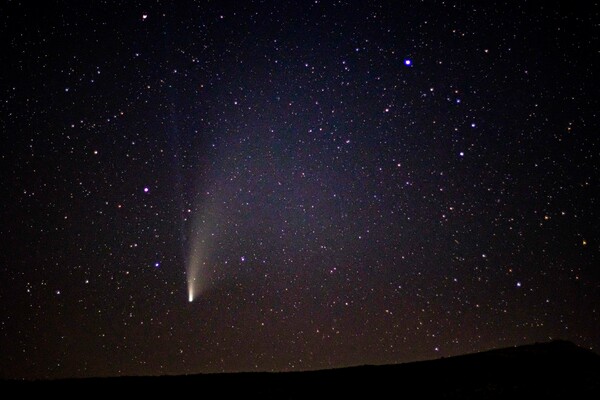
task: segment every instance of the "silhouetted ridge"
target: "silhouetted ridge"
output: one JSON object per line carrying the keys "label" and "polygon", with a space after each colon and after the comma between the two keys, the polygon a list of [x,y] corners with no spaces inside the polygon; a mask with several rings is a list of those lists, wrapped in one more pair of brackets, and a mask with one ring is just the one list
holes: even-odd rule
{"label": "silhouetted ridge", "polygon": [[137,394],[166,389],[189,392],[200,398],[209,393],[219,393],[219,397],[268,398],[322,398],[326,396],[336,398],[364,398],[397,397],[412,395],[428,398],[487,398],[600,398],[600,356],[566,341],[553,342],[498,349],[436,360],[394,365],[352,367],[317,371],[273,373],[206,374],[181,376],[100,378],[29,382],[13,381],[2,381],[5,390],[18,388],[22,393],[37,392],[45,394],[84,393],[109,394],[131,389]]}

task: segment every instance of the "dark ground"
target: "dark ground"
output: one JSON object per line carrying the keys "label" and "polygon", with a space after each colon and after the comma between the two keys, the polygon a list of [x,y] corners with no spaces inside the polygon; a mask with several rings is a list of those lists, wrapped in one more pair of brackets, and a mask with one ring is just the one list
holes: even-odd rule
{"label": "dark ground", "polygon": [[168,393],[195,397],[296,399],[303,398],[403,398],[413,395],[423,398],[459,398],[463,399],[482,398],[562,398],[569,399],[600,398],[600,356],[587,350],[580,348],[569,342],[555,342],[502,349],[438,360],[386,366],[363,366],[321,371],[278,373],[245,373],[178,376],[101,378],[48,381],[0,381],[3,392],[17,390],[21,397],[26,394],[61,395],[96,395],[153,394]]}

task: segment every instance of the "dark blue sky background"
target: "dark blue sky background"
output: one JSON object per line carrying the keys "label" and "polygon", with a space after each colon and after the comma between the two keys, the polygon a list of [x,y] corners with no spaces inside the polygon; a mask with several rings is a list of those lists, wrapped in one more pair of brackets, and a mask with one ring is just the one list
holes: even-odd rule
{"label": "dark blue sky background", "polygon": [[[9,1],[0,6],[2,45],[0,122],[2,129],[0,227],[0,377],[23,378],[187,373],[225,371],[311,369],[360,364],[405,362],[560,338],[597,350],[600,345],[598,245],[598,5],[567,8],[563,2],[479,4],[456,2],[268,2],[93,2],[82,4],[47,2],[42,6]],[[203,290],[188,303],[186,269],[194,256],[201,261]]]}

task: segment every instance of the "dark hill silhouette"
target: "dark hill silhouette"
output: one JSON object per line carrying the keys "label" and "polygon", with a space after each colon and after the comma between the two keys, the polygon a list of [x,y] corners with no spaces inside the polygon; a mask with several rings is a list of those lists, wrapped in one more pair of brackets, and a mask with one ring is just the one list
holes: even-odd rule
{"label": "dark hill silhouette", "polygon": [[305,372],[206,374],[182,376],[100,378],[47,381],[0,381],[4,394],[17,390],[21,398],[29,393],[47,395],[100,395],[149,394],[168,393],[172,396],[182,395],[193,398],[213,397],[224,398],[292,399],[319,398],[407,398],[411,395],[421,398],[463,399],[526,398],[600,398],[600,356],[566,341],[553,342],[501,349],[443,359],[395,365],[350,367],[338,369]]}

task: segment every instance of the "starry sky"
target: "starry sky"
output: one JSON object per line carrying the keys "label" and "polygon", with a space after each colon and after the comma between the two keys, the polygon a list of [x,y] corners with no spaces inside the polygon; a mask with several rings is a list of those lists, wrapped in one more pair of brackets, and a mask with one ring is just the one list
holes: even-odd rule
{"label": "starry sky", "polygon": [[549,2],[317,1],[78,2],[3,2],[0,6],[1,60],[0,233],[0,378],[44,378],[213,372],[300,370],[413,361],[561,338],[598,351],[600,347],[598,209],[599,161],[598,6]]}

